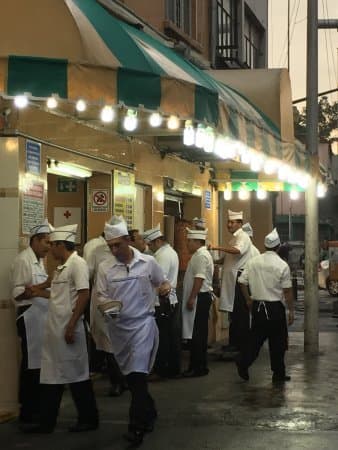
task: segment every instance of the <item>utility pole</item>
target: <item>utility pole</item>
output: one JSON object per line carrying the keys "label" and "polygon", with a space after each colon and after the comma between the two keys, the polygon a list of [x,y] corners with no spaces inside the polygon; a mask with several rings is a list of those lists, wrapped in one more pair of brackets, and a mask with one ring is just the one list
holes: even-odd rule
{"label": "utility pole", "polygon": [[[310,182],[305,195],[305,270],[304,297],[304,351],[313,354],[318,354],[319,348],[319,335],[318,318],[319,314],[318,293],[318,214],[317,181],[314,177],[310,177]],[[307,151],[314,161],[318,153],[318,102],[317,98],[318,92],[318,0],[308,0],[307,9],[307,100],[306,105],[307,117],[306,140]]]}

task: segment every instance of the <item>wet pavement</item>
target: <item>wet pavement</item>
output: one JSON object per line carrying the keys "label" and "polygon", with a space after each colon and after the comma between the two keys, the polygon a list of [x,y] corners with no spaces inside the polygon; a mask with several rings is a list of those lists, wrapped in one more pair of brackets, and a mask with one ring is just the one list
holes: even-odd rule
{"label": "wet pavement", "polygon": [[[316,358],[303,353],[303,315],[301,294],[297,303],[297,316],[289,338],[290,346],[287,356],[287,369],[293,380],[281,387],[272,385],[267,348],[263,349],[259,358],[250,369],[250,382],[244,382],[239,378],[233,363],[217,361],[210,351],[210,375],[202,378],[171,380],[151,384],[150,389],[156,401],[159,412],[159,419],[154,432],[146,436],[142,449],[147,450],[186,449],[210,450],[237,449],[320,450],[337,448],[338,434],[338,336],[337,319],[332,318],[332,300],[320,291],[320,353]],[[76,415],[68,391],[64,396],[61,413],[56,431],[51,435],[39,436],[23,435],[17,432],[17,423],[0,424],[0,441],[5,449],[68,449],[72,450],[101,449],[122,449],[127,447],[121,437],[127,426],[129,394],[125,392],[121,398],[107,398],[108,382],[104,377],[94,381],[101,417],[100,431],[72,435],[66,431]]]}

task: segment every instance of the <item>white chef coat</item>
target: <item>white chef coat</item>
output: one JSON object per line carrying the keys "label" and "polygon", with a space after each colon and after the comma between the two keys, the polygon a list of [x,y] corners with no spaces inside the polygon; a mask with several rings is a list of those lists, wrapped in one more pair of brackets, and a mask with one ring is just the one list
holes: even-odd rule
{"label": "white chef coat", "polygon": [[249,285],[252,298],[255,300],[262,301],[276,302],[285,300],[284,299],[283,289],[292,287],[290,271],[288,264],[284,261],[273,251],[266,251],[266,252],[250,260],[247,264],[238,281],[243,284]]}
{"label": "white chef coat", "polygon": [[229,246],[237,248],[240,253],[238,254],[234,254],[226,253],[222,270],[222,275],[220,299],[220,304],[219,309],[222,311],[226,311],[233,312],[233,307],[235,294],[236,280],[238,271],[243,269],[251,256],[250,250],[252,245],[250,238],[240,227],[233,235],[233,238],[229,241]]}
{"label": "white chef coat", "polygon": [[195,301],[193,310],[188,310],[186,306],[192,289],[195,278],[201,278],[203,281],[200,292],[213,292],[213,286],[212,288],[214,265],[210,253],[204,245],[194,252],[188,264],[185,274],[183,282],[182,318],[182,335],[183,339],[190,339],[192,338],[194,322],[196,313],[196,298]]}
{"label": "white chef coat", "polygon": [[[162,269],[171,286],[171,291],[169,295],[170,304],[174,305],[178,303],[176,292],[177,281],[179,265],[179,261],[178,256],[175,250],[167,243],[165,243],[154,253],[154,257]],[[157,299],[157,304],[159,304],[158,301]]]}
{"label": "white chef coat", "polygon": [[114,355],[123,374],[126,375],[133,372],[149,373],[153,365],[158,347],[158,331],[154,316],[154,288],[159,287],[166,279],[160,266],[152,256],[140,253],[137,249],[130,247],[134,255],[130,264],[126,265],[114,258],[104,261],[99,265],[97,277],[97,284],[98,302],[104,303],[115,299],[123,304],[119,315],[115,318],[106,317]]}
{"label": "white chef coat", "polygon": [[257,248],[253,243],[251,243],[250,252],[250,257],[249,261],[252,258],[260,255],[260,251]]}
{"label": "white chef coat", "polygon": [[[28,369],[39,369],[41,364],[41,359],[42,341],[48,310],[49,300],[41,297],[33,297],[33,298],[15,302],[17,307],[31,305],[22,315],[24,319],[27,342],[28,364]],[[44,266],[43,259],[38,259],[30,246],[18,255],[15,259],[12,268],[12,286],[13,284],[12,295],[14,300],[25,291],[25,287],[40,284],[46,281],[48,277]]]}
{"label": "white chef coat", "polygon": [[50,304],[43,343],[40,382],[46,384],[64,384],[84,381],[89,379],[88,357],[85,330],[82,318],[80,318],[77,323],[75,330],[74,344],[67,344],[65,338],[65,330],[71,317],[77,301],[79,290],[89,289],[89,280],[88,267],[85,261],[74,251],[63,265],[58,266],[54,273],[51,288]]}
{"label": "white chef coat", "polygon": [[108,259],[113,258],[111,251],[105,239],[101,236],[98,238],[93,239],[85,245],[88,245],[85,258],[85,251],[84,254],[84,258],[88,265],[90,278],[92,281],[92,285],[90,307],[90,328],[92,337],[95,341],[96,349],[104,351],[108,353],[113,353],[106,321],[98,309],[97,291],[96,286],[96,279],[98,268],[100,263]]}

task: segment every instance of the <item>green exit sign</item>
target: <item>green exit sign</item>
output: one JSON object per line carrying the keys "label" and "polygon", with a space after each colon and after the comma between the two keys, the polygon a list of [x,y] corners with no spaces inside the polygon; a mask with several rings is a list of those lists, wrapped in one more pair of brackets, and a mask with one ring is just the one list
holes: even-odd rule
{"label": "green exit sign", "polygon": [[69,193],[73,192],[77,192],[78,183],[76,179],[65,177],[58,177],[57,186],[57,192]]}

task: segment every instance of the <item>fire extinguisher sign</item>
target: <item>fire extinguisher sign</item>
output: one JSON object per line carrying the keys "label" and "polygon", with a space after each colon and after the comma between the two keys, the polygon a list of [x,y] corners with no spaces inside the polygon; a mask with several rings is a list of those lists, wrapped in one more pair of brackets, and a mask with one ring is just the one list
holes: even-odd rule
{"label": "fire extinguisher sign", "polygon": [[91,206],[92,212],[109,212],[109,193],[108,189],[97,189],[91,191]]}

